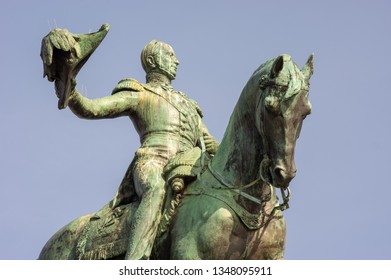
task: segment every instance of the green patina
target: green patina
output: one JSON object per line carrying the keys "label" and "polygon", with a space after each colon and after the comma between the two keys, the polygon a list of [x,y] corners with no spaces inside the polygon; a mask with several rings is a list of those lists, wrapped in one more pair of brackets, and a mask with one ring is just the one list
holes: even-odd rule
{"label": "green patina", "polygon": [[[172,47],[165,43],[153,40],[142,49],[141,61],[147,77],[145,84],[129,78],[121,80],[109,96],[93,99],[84,98],[76,89],[76,75],[107,33],[109,25],[104,25],[98,32],[84,35],[73,34],[65,29],[54,29],[43,40],[41,54],[44,64],[44,72],[50,81],[55,81],[60,110],[68,106],[79,118],[94,119],[117,118],[125,115],[131,119],[140,137],[141,144],[123,179],[113,200],[96,213],[78,218],[60,230],[47,242],[40,255],[40,259],[274,259],[283,258],[285,243],[285,222],[280,211],[288,207],[288,185],[295,175],[294,148],[304,117],[310,113],[311,107],[308,100],[309,80],[313,71],[313,55],[302,70],[286,55],[282,55],[263,64],[255,71],[244,88],[233,113],[221,144],[212,137],[202,120],[202,112],[197,103],[171,86],[179,64]],[[284,204],[280,205],[275,192],[281,190]]]}

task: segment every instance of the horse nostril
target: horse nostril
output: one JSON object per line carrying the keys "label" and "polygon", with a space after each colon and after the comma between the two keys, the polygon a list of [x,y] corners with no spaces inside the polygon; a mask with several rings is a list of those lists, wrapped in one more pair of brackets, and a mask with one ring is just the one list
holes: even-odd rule
{"label": "horse nostril", "polygon": [[277,168],[274,169],[274,174],[275,172],[276,177],[278,177],[278,179],[283,180],[286,178],[286,173],[284,169],[282,168],[277,167]]}
{"label": "horse nostril", "polygon": [[296,173],[296,171],[291,172],[287,172],[284,168],[278,167],[277,166],[274,170],[274,173],[277,179],[285,182],[286,181],[290,181],[295,177]]}

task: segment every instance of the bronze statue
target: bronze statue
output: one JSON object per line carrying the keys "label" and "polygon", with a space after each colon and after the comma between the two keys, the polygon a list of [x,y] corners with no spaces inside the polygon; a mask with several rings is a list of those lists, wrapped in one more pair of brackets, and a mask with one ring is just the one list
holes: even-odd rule
{"label": "bronze statue", "polygon": [[[49,80],[66,80],[70,86],[56,86],[56,92],[60,99],[59,108],[65,108],[67,104],[76,115],[82,118],[94,119],[127,116],[131,118],[140,137],[141,145],[127,171],[114,199],[97,212],[77,219],[58,231],[47,243],[40,254],[40,259],[249,259],[276,259],[283,258],[285,242],[285,223],[281,212],[287,208],[290,194],[289,184],[295,175],[294,149],[304,117],[310,113],[311,106],[308,100],[309,80],[313,71],[313,55],[301,71],[288,55],[282,55],[263,64],[254,72],[244,89],[232,115],[220,147],[202,122],[202,113],[196,102],[172,88],[171,82],[176,76],[177,67],[179,63],[171,46],[155,40],[147,44],[141,54],[142,65],[146,73],[147,84],[142,84],[133,79],[123,79],[114,89],[111,96],[90,100],[80,95],[75,88],[75,78],[78,71],[104,37],[85,36],[75,44],[68,43],[69,38],[80,38],[66,30],[56,29],[44,38],[41,54]],[[77,56],[76,44],[92,46]],[[276,189],[281,189],[283,204],[278,201]],[[47,55],[51,47],[53,59]],[[63,68],[64,61],[71,65]],[[87,44],[82,41],[94,41]]]}

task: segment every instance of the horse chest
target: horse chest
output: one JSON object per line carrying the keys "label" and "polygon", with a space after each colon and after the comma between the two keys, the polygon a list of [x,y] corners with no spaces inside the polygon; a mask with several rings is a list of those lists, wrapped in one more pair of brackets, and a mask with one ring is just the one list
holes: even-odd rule
{"label": "horse chest", "polygon": [[284,254],[286,229],[284,219],[273,219],[259,230],[250,230],[241,222],[235,213],[228,208],[221,207],[205,219],[205,223],[195,231],[197,231],[196,241],[200,259],[282,259]]}
{"label": "horse chest", "polygon": [[285,243],[286,231],[285,223],[284,219],[273,219],[266,225],[262,228],[258,230],[253,231],[249,231],[243,227],[242,233],[246,238],[244,244],[242,259],[282,259],[284,256]]}

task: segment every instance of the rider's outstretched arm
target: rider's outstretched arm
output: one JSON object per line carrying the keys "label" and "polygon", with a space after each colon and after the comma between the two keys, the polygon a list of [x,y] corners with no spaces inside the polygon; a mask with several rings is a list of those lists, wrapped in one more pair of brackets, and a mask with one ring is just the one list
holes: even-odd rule
{"label": "rider's outstretched arm", "polygon": [[69,106],[73,113],[80,118],[89,119],[95,119],[114,118],[122,116],[128,116],[132,113],[136,111],[139,101],[139,97],[140,93],[136,91],[122,91],[110,96],[106,96],[101,98],[91,99],[87,98],[83,96],[75,89],[72,93],[69,102]]}

